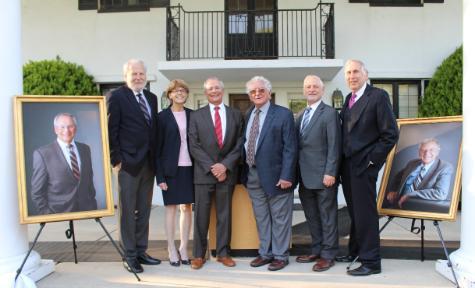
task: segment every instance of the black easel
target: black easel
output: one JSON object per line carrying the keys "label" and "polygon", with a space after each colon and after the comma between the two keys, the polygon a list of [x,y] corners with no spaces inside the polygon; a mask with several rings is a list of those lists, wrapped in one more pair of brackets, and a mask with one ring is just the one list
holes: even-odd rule
{"label": "black easel", "polygon": [[[41,221],[40,228],[37,233],[31,246],[23,260],[21,266],[17,269],[15,279],[15,283],[19,276],[31,252],[35,246],[40,235],[46,223]],[[112,238],[110,234],[101,221],[100,218],[95,218],[95,220],[102,228],[113,245],[121,257],[122,261],[125,261],[130,268],[131,266],[124,254],[120,249]],[[76,250],[77,246],[76,244],[75,237],[73,221],[71,219],[69,222],[69,228],[65,232],[67,238],[70,239],[72,236],[73,242],[73,249],[74,253],[75,263],[76,265],[78,263]],[[138,282],[142,281],[138,276],[136,272],[131,269],[130,270],[135,276]]]}
{"label": "black easel", "polygon": [[420,223],[420,227],[416,227],[415,224],[415,223],[417,219],[412,219],[412,220],[410,232],[416,234],[422,233],[421,234],[421,255],[421,259],[422,263],[425,259],[424,246],[424,232],[425,230],[424,219],[420,219],[421,225]]}

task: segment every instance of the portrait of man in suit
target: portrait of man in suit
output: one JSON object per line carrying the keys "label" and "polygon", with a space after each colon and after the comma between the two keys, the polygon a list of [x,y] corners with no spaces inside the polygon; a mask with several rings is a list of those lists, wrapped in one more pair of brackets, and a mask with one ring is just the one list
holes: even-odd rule
{"label": "portrait of man in suit", "polygon": [[190,152],[194,160],[194,177],[195,197],[193,251],[194,258],[191,263],[192,269],[200,269],[206,261],[205,255],[207,250],[211,203],[214,197],[216,208],[216,249],[217,261],[228,267],[232,267],[236,265],[230,254],[232,202],[232,197],[238,174],[238,162],[242,148],[243,136],[243,121],[240,111],[223,104],[224,83],[214,76],[204,81],[204,91],[209,104],[191,113],[188,136],[189,140]]}
{"label": "portrait of man in suit", "polygon": [[31,181],[31,199],[37,209],[38,215],[72,212],[79,212],[93,210],[97,209],[96,193],[93,182],[93,172],[91,160],[91,151],[88,145],[79,142],[74,139],[77,131],[77,121],[74,115],[67,113],[58,113],[54,119],[54,131],[57,136],[56,141],[36,149],[33,153],[33,165]]}
{"label": "portrait of man in suit", "polygon": [[296,183],[295,174],[297,155],[297,142],[293,114],[289,109],[270,103],[272,86],[269,80],[261,76],[255,76],[246,83],[246,90],[253,105],[248,111],[245,117],[245,142],[243,151],[244,169],[241,182],[245,185],[251,199],[259,237],[258,257],[251,261],[251,267],[258,267],[268,264],[268,270],[275,271],[282,269],[289,264],[289,247],[291,235],[293,192]]}
{"label": "portrait of man in suit", "polygon": [[156,95],[144,89],[147,82],[146,67],[143,61],[138,59],[129,59],[123,66],[123,74],[126,84],[110,92],[107,96],[108,102],[108,122],[110,157],[114,172],[118,176],[119,194],[120,224],[120,240],[125,252],[126,260],[123,264],[128,271],[138,273],[144,272],[142,265],[157,265],[162,262],[146,253],[148,246],[149,224],[155,172],[155,163],[157,115],[158,107]]}
{"label": "portrait of man in suit", "polygon": [[358,256],[361,263],[359,267],[346,271],[351,276],[364,276],[381,273],[381,264],[379,226],[379,217],[376,202],[376,183],[379,171],[385,162],[388,155],[398,140],[399,132],[389,97],[386,91],[372,86],[368,84],[368,72],[363,62],[359,60],[348,60],[344,67],[345,79],[351,92],[347,96],[344,104],[340,113],[342,124],[342,138],[343,156],[341,174],[343,190],[351,222],[350,235],[348,250],[348,255],[337,257],[336,261],[351,262]]}
{"label": "portrait of man in suit", "polygon": [[334,266],[334,260],[338,251],[337,203],[338,171],[341,155],[341,129],[338,111],[323,102],[324,86],[323,82],[317,75],[308,75],[303,81],[303,94],[307,101],[307,107],[298,113],[296,120],[296,130],[298,142],[298,165],[299,195],[311,236],[311,253],[307,255],[301,255],[296,258],[296,262],[303,263],[316,262],[311,270],[318,272],[325,271]]}
{"label": "portrait of man in suit", "polygon": [[451,180],[453,173],[453,166],[449,162],[439,159],[441,147],[437,139],[433,138],[429,138],[423,140],[419,145],[418,154],[418,158],[409,161],[404,168],[392,177],[391,181],[388,187],[386,198],[389,208],[405,209],[406,203],[412,199],[420,199],[428,201],[443,201],[448,200],[450,189]]}

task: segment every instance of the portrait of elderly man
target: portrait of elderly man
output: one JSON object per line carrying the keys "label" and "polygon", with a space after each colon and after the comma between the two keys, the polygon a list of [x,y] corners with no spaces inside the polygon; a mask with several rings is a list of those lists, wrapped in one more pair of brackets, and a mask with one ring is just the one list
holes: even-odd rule
{"label": "portrait of elderly man", "polygon": [[60,113],[54,117],[54,131],[57,136],[57,140],[34,151],[33,156],[33,171],[31,181],[31,198],[37,209],[39,215],[69,212],[75,212],[93,210],[97,210],[96,192],[93,183],[93,172],[91,160],[91,151],[88,145],[75,141],[75,137],[77,130],[77,122],[75,116],[68,113]]}
{"label": "portrait of elderly man", "polygon": [[419,145],[418,154],[418,159],[414,159],[409,161],[404,168],[393,177],[389,187],[386,199],[391,208],[405,209],[406,203],[412,199],[419,199],[431,201],[436,201],[447,200],[449,194],[451,179],[453,172],[453,166],[449,163],[443,160],[439,159],[439,155],[441,148],[437,139],[433,138],[423,140]]}

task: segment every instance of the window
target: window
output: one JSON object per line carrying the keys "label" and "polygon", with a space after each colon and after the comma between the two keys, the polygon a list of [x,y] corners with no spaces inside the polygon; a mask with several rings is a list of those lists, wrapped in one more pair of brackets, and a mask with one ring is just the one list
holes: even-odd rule
{"label": "window", "polygon": [[420,7],[422,6],[426,3],[444,3],[444,0],[349,0],[349,3],[369,3],[370,6],[380,6],[399,7]]}
{"label": "window", "polygon": [[297,115],[297,114],[307,106],[307,102],[305,98],[303,97],[301,93],[289,93],[288,96],[288,106],[289,108],[292,112],[294,116],[295,119]]}
{"label": "window", "polygon": [[149,11],[150,8],[162,7],[166,7],[170,4],[170,0],[78,0],[78,10],[97,10],[100,12],[122,12],[145,11]]}
{"label": "window", "polygon": [[390,100],[393,107],[393,110],[397,118],[416,118],[418,115],[418,108],[422,93],[421,84],[421,80],[377,80],[372,79],[371,81],[373,86],[383,89],[389,94]]}

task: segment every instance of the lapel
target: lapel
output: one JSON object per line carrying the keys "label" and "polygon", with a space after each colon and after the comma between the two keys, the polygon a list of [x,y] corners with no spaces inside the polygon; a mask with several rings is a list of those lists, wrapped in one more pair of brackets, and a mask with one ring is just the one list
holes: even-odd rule
{"label": "lapel", "polygon": [[177,132],[179,135],[179,127],[177,122],[173,114],[173,110],[172,112],[171,108],[168,108],[164,110],[164,111],[169,119],[167,122],[172,123],[170,124],[174,126],[174,128]]}
{"label": "lapel", "polygon": [[[369,100],[369,95],[371,88],[371,87],[368,83],[367,86],[363,94],[353,106],[350,111],[350,117],[349,130],[351,131],[361,117],[364,111],[368,104]],[[348,100],[351,96],[351,93],[347,98]]]}
{"label": "lapel", "polygon": [[263,124],[262,129],[259,133],[257,146],[256,149],[256,154],[257,154],[259,150],[268,131],[269,131],[273,121],[275,109],[275,105],[271,103],[270,104],[269,109],[268,109],[266,117]]}
{"label": "lapel", "polygon": [[322,101],[317,108],[313,114],[311,120],[310,118],[309,122],[305,128],[304,132],[303,130],[303,135],[304,137],[309,134],[306,132],[310,130],[317,121],[317,120],[323,112],[324,108],[325,109],[323,101]]}
{"label": "lapel", "polygon": [[234,128],[234,119],[233,117],[231,108],[225,105],[224,104],[225,108],[226,126],[226,130],[224,136],[223,147],[228,140],[232,132],[231,130],[233,126]]}
{"label": "lapel", "polygon": [[300,130],[301,124],[303,117],[304,111],[305,113],[305,108],[301,110],[300,110],[297,115],[296,118],[296,122],[295,126],[296,124],[296,129],[299,133],[300,135]]}

